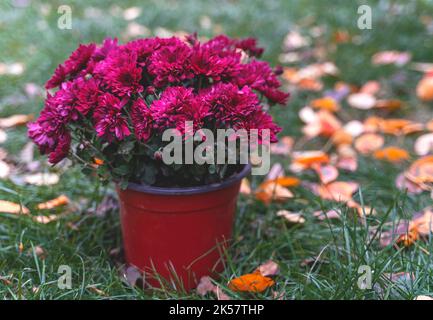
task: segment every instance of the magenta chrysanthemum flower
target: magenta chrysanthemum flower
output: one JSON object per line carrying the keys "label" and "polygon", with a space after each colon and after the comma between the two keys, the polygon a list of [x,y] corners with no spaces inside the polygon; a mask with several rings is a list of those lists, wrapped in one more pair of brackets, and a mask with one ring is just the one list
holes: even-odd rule
{"label": "magenta chrysanthemum flower", "polygon": [[192,78],[193,74],[191,70],[190,63],[191,48],[175,37],[161,41],[161,45],[149,58],[148,72],[154,77],[154,85],[157,87],[161,87],[169,83],[178,83],[184,80]]}
{"label": "magenta chrysanthemum flower", "polygon": [[243,119],[237,122],[233,125],[233,129],[237,130],[241,129],[245,129],[250,135],[252,129],[257,129],[258,142],[261,143],[268,141],[271,143],[278,142],[277,135],[282,129],[274,123],[272,117],[261,109],[259,108],[253,112]]}
{"label": "magenta chrysanthemum flower", "polygon": [[268,63],[254,60],[250,63],[241,65],[240,64],[239,73],[234,80],[238,85],[239,87],[248,86],[255,90],[259,91],[261,93],[273,103],[286,104],[289,95],[283,92],[278,89],[281,85],[275,74],[270,67]]}
{"label": "magenta chrysanthemum flower", "polygon": [[132,123],[134,127],[134,132],[136,136],[140,141],[145,142],[150,138],[152,130],[153,123],[152,114],[149,108],[143,100],[139,99],[132,106],[131,111],[131,115]]}
{"label": "magenta chrysanthemum flower", "polygon": [[80,45],[71,55],[65,62],[63,65],[59,65],[55,71],[54,75],[46,84],[46,89],[54,88],[58,86],[65,81],[68,76],[75,76],[83,72],[84,74],[87,73],[87,65],[94,52],[97,46],[93,43],[88,45]]}
{"label": "magenta chrysanthemum flower", "polygon": [[151,54],[160,47],[161,44],[158,38],[153,38],[149,39],[138,39],[130,42],[125,45],[125,49],[126,49],[137,54],[137,61],[140,66],[143,67],[148,63],[148,59]]}
{"label": "magenta chrysanthemum flower", "polygon": [[69,152],[71,143],[71,137],[69,132],[63,132],[63,134],[58,138],[58,142],[56,148],[50,153],[49,157],[49,161],[51,164],[55,164],[66,158]]}
{"label": "magenta chrysanthemum flower", "polygon": [[212,115],[214,120],[216,120],[218,126],[231,127],[229,126],[246,117],[253,112],[260,108],[258,98],[247,86],[241,89],[234,85],[229,83],[225,84],[219,82],[217,85],[205,91],[201,94],[203,103],[207,105]]}
{"label": "magenta chrysanthemum flower", "polygon": [[86,80],[83,78],[78,78],[76,81],[75,93],[76,99],[76,108],[82,115],[87,115],[87,113],[98,105],[98,98],[102,93],[99,87],[99,80],[92,78]]}
{"label": "magenta chrysanthemum flower", "polygon": [[153,102],[151,108],[156,129],[161,132],[166,129],[171,128],[175,128],[181,132],[182,134],[185,133],[185,121],[194,121],[194,130],[202,127],[204,119],[208,114],[208,110],[206,105],[202,103],[195,97],[191,88],[179,87],[168,87],[163,93],[160,99]]}
{"label": "magenta chrysanthemum flower", "polygon": [[100,97],[98,106],[95,110],[93,117],[95,122],[95,129],[98,136],[110,142],[111,142],[116,138],[119,140],[123,140],[126,136],[130,135],[130,132],[126,118],[124,118],[121,111],[127,102],[127,98],[120,99],[110,93],[106,93]]}
{"label": "magenta chrysanthemum flower", "polygon": [[140,82],[142,75],[142,69],[137,66],[137,53],[121,49],[112,51],[110,55],[103,61],[95,67],[94,73],[103,79],[106,86],[112,90],[112,92],[120,96],[130,96],[133,94],[138,93],[143,91],[143,87]]}

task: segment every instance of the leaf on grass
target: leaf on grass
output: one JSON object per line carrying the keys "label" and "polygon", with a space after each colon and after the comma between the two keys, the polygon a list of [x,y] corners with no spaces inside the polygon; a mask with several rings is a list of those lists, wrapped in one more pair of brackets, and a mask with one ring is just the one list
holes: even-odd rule
{"label": "leaf on grass", "polygon": [[353,140],[353,136],[349,133],[344,130],[345,129],[341,129],[334,132],[334,133],[331,138],[332,143],[337,146],[340,145],[348,145],[352,144]]}
{"label": "leaf on grass", "polygon": [[422,189],[428,190],[429,188],[425,185],[433,182],[433,155],[431,156],[426,156],[419,159],[412,163],[408,170],[405,173],[405,177],[414,183],[419,185]]}
{"label": "leaf on grass", "polygon": [[259,272],[261,275],[266,277],[269,276],[274,276],[278,274],[279,272],[279,267],[277,263],[271,260],[268,260],[268,261],[258,267],[255,271],[255,272]]}
{"label": "leaf on grass", "polygon": [[0,179],[4,179],[8,177],[10,174],[11,169],[9,165],[5,162],[1,160],[0,161]]}
{"label": "leaf on grass", "polygon": [[354,145],[355,149],[362,154],[367,154],[375,151],[379,149],[383,146],[385,141],[383,137],[383,136],[377,134],[371,133],[366,133],[357,138]]}
{"label": "leaf on grass", "polygon": [[430,153],[433,153],[433,133],[428,133],[430,134],[426,134],[422,135],[416,139],[414,146],[415,153],[420,156],[424,156]]}
{"label": "leaf on grass", "polygon": [[197,292],[199,295],[204,296],[208,293],[212,293],[215,294],[218,300],[231,300],[229,296],[224,293],[219,287],[215,285],[211,282],[211,278],[207,276],[203,276],[200,280],[198,285],[197,288]]}
{"label": "leaf on grass", "polygon": [[259,187],[255,194],[256,198],[268,205],[272,201],[276,201],[283,202],[289,199],[294,197],[293,193],[288,189],[280,185],[274,181],[267,181]]}
{"label": "leaf on grass", "polygon": [[401,100],[395,99],[380,99],[382,100],[377,100],[375,107],[376,108],[381,109],[385,109],[391,111],[393,111],[401,108],[403,104]]}
{"label": "leaf on grass", "polygon": [[24,180],[26,183],[38,186],[47,186],[57,184],[59,181],[59,177],[57,174],[51,173],[34,173],[36,174],[32,174],[26,175],[24,176]]}
{"label": "leaf on grass", "polygon": [[59,217],[58,215],[52,214],[47,216],[43,215],[39,215],[35,216],[32,217],[33,221],[34,221],[41,224],[47,224],[51,222],[56,221]]}
{"label": "leaf on grass", "polygon": [[36,207],[40,210],[51,209],[60,206],[68,204],[70,202],[69,198],[65,195],[60,195],[60,196],[54,199],[47,201],[43,203],[39,203]]}
{"label": "leaf on grass", "polygon": [[26,214],[26,215],[30,213],[29,209],[19,204],[4,200],[0,200],[0,211],[1,213],[18,214]]}
{"label": "leaf on grass", "polygon": [[339,174],[337,168],[331,165],[316,165],[318,166],[314,166],[314,169],[318,175],[320,180],[323,184],[327,184],[337,179]]}
{"label": "leaf on grass", "polygon": [[335,181],[331,183],[326,185],[319,185],[316,189],[317,195],[321,197],[322,199],[340,202],[347,202],[352,200],[353,193],[357,191],[359,187],[359,184],[355,182]]}
{"label": "leaf on grass", "polygon": [[384,133],[398,136],[405,135],[421,131],[425,128],[423,124],[404,119],[382,119],[379,123],[379,129]]}
{"label": "leaf on grass", "polygon": [[291,152],[294,143],[294,139],[293,138],[288,136],[284,136],[279,139],[278,143],[271,144],[271,154],[280,155],[289,155]]}
{"label": "leaf on grass", "polygon": [[414,300],[433,300],[433,297],[425,295],[421,295],[417,296]]}
{"label": "leaf on grass", "polygon": [[418,98],[423,101],[433,101],[433,76],[429,75],[431,76],[425,76],[425,77],[421,79],[416,88],[416,93]]}
{"label": "leaf on grass", "polygon": [[15,114],[17,115],[13,115],[6,118],[0,118],[0,127],[3,128],[9,128],[20,125],[24,125],[25,124],[33,119],[33,115],[29,114],[30,115],[22,114]]}
{"label": "leaf on grass", "polygon": [[313,213],[314,217],[322,221],[328,219],[340,219],[341,215],[341,212],[337,210],[333,209],[332,209],[325,212],[320,210]]}
{"label": "leaf on grass", "polygon": [[402,52],[394,50],[389,50],[387,51],[382,51],[378,52],[372,56],[372,63],[375,65],[382,65],[393,64],[397,66],[402,66],[406,64],[410,61],[412,57],[411,53],[407,52]]}
{"label": "leaf on grass", "polygon": [[287,210],[280,210],[276,213],[277,215],[277,216],[285,218],[287,221],[293,224],[304,224],[305,222],[305,220],[300,213],[297,213],[291,212]]}
{"label": "leaf on grass", "polygon": [[374,96],[375,95],[380,91],[381,87],[380,82],[373,80],[369,81],[368,81],[360,88],[359,92],[362,93],[372,95]]}
{"label": "leaf on grass", "polygon": [[366,110],[374,108],[376,104],[376,99],[373,95],[366,93],[355,93],[348,96],[347,101],[350,106],[357,109]]}
{"label": "leaf on grass", "polygon": [[102,291],[104,290],[99,289],[95,286],[94,285],[90,285],[86,287],[88,288],[87,289],[93,293],[94,293],[100,296],[107,296],[106,292]]}
{"label": "leaf on grass", "polygon": [[236,292],[254,292],[256,293],[264,291],[276,283],[270,278],[264,276],[258,272],[257,273],[246,274],[234,279],[230,280],[228,287],[232,290]]}
{"label": "leaf on grass", "polygon": [[251,188],[249,180],[247,178],[243,178],[241,182],[240,191],[241,194],[250,195],[252,191]]}
{"label": "leaf on grass", "polygon": [[310,104],[313,108],[317,109],[324,110],[331,112],[336,112],[340,110],[340,106],[336,100],[331,97],[324,97],[322,98],[316,99],[311,101]]}
{"label": "leaf on grass", "polygon": [[409,154],[406,150],[396,147],[390,146],[380,150],[377,150],[374,152],[374,156],[376,159],[383,160],[393,163],[399,163],[405,160],[409,160]]}
{"label": "leaf on grass", "polygon": [[408,195],[409,194],[419,194],[421,193],[425,190],[422,188],[417,184],[406,178],[405,173],[402,173],[397,176],[395,183],[396,187],[400,190],[407,190]]}
{"label": "leaf on grass", "polygon": [[328,155],[322,151],[305,151],[301,152],[297,152],[293,153],[292,162],[290,167],[292,171],[297,172],[303,171],[303,170],[311,168],[315,165],[325,164],[329,164],[330,159]]}

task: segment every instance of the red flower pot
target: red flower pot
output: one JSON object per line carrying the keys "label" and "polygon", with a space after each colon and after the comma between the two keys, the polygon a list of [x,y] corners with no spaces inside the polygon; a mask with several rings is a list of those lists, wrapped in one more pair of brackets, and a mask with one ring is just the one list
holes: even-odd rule
{"label": "red flower pot", "polygon": [[241,172],[221,183],[197,187],[183,188],[162,188],[130,184],[126,190],[117,189],[120,201],[120,212],[124,246],[127,262],[145,272],[146,276],[146,282],[157,287],[161,284],[154,274],[174,284],[178,288],[182,287],[187,291],[195,287],[198,281],[202,276],[222,271],[223,261],[221,250],[226,246],[232,235],[232,228],[241,179],[249,173],[250,167],[246,165]]}

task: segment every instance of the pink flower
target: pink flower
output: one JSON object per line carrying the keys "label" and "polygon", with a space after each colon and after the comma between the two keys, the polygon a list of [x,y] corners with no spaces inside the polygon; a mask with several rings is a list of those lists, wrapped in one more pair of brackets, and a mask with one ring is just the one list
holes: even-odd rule
{"label": "pink flower", "polygon": [[86,68],[89,61],[96,48],[95,44],[92,43],[88,45],[80,45],[71,55],[65,62],[63,65],[59,65],[55,71],[54,75],[46,84],[46,89],[54,88],[58,86],[65,81],[68,76],[72,77],[80,74],[81,72],[83,76],[87,72]]}
{"label": "pink flower", "polygon": [[145,142],[150,139],[153,124],[152,120],[152,114],[150,109],[142,99],[138,99],[132,106],[131,111],[131,117],[134,128],[134,132],[136,136],[140,141]]}
{"label": "pink flower", "polygon": [[254,60],[250,63],[241,65],[237,77],[233,80],[237,83],[239,87],[248,86],[253,89],[258,91],[267,97],[272,103],[286,104],[289,95],[277,89],[281,86],[281,84],[275,74],[270,67],[268,63]]}
{"label": "pink flower", "polygon": [[112,90],[112,92],[120,96],[130,96],[133,94],[138,93],[143,91],[143,87],[140,82],[142,75],[142,69],[137,66],[137,54],[123,49],[112,50],[110,55],[103,61],[98,64],[95,68],[94,73],[103,79],[105,85]]}
{"label": "pink flower", "polygon": [[98,106],[95,110],[93,117],[95,122],[95,129],[98,136],[110,142],[112,142],[116,138],[119,140],[123,140],[126,136],[130,135],[130,129],[129,131],[127,120],[123,117],[122,112],[124,105],[128,102],[126,98],[120,99],[110,93],[106,93],[100,97]]}
{"label": "pink flower", "polygon": [[211,88],[202,92],[201,95],[203,103],[206,104],[218,126],[230,127],[233,124],[246,117],[253,112],[260,108],[258,98],[247,86],[241,89],[234,85],[229,83],[225,84],[219,83]]}
{"label": "pink flower", "polygon": [[173,37],[173,38],[161,40],[161,44],[160,48],[153,52],[149,59],[148,71],[154,78],[154,85],[158,88],[170,83],[178,83],[184,80],[192,78],[193,76],[190,65],[190,61],[191,49],[184,43],[178,39]]}
{"label": "pink flower", "polygon": [[160,99],[153,101],[151,107],[156,129],[161,132],[168,128],[177,128],[182,134],[185,133],[185,121],[193,121],[194,127],[194,131],[202,126],[205,118],[208,114],[207,106],[195,97],[191,88],[179,87],[168,87],[163,93]]}
{"label": "pink flower", "polygon": [[248,115],[248,116],[234,124],[233,127],[235,130],[244,129],[251,135],[251,129],[258,129],[258,143],[264,143],[268,138],[270,143],[278,142],[277,135],[282,129],[274,123],[272,117],[261,109],[257,109],[252,113]]}
{"label": "pink flower", "polygon": [[81,114],[86,115],[90,110],[95,108],[98,104],[98,98],[102,93],[99,87],[99,81],[94,78],[91,78],[87,80],[83,78],[76,79],[76,83],[75,94],[77,100],[76,104],[76,108]]}
{"label": "pink flower", "polygon": [[49,158],[49,162],[53,164],[55,164],[66,158],[69,152],[71,143],[71,137],[69,133],[70,132],[65,132],[58,138],[58,143],[56,147],[53,152],[50,153]]}

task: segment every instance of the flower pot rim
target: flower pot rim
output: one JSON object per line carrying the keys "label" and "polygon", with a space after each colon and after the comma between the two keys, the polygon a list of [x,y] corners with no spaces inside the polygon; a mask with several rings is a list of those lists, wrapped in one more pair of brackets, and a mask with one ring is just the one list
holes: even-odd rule
{"label": "flower pot rim", "polygon": [[190,187],[177,187],[173,188],[163,187],[157,187],[148,185],[132,183],[128,184],[127,190],[131,190],[144,193],[158,195],[189,195],[205,193],[209,192],[223,189],[228,187],[239,181],[249,174],[251,170],[251,165],[247,163],[240,172],[219,183],[216,183],[198,186]]}

